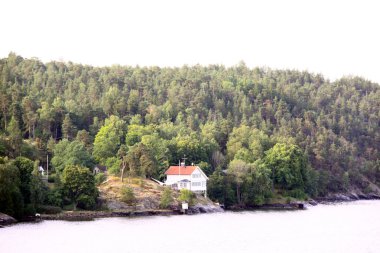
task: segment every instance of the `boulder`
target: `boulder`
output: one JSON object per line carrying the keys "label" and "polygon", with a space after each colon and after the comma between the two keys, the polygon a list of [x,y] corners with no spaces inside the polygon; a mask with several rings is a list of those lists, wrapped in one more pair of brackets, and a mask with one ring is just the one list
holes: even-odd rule
{"label": "boulder", "polygon": [[355,192],[351,192],[346,195],[352,200],[359,200],[359,198],[358,194],[355,193]]}
{"label": "boulder", "polygon": [[314,201],[316,200],[310,199],[308,202],[308,204],[312,205],[313,206],[319,205],[318,204],[318,202]]}
{"label": "boulder", "polygon": [[344,194],[343,194],[337,193],[339,194],[334,194],[336,195],[332,198],[336,200],[334,201],[350,201],[351,199],[350,197]]}
{"label": "boulder", "polygon": [[371,199],[380,199],[380,195],[375,193],[370,193],[369,196]]}
{"label": "boulder", "polygon": [[17,220],[10,216],[2,213],[0,213],[0,227],[4,225],[9,225],[17,222]]}
{"label": "boulder", "polygon": [[224,211],[220,206],[212,204],[197,204],[194,206],[192,206],[188,208],[187,214],[191,214],[208,213],[222,212]]}

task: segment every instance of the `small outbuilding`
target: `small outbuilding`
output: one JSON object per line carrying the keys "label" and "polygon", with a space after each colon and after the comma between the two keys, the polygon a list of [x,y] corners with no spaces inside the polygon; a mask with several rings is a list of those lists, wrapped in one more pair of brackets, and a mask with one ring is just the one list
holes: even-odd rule
{"label": "small outbuilding", "polygon": [[93,170],[93,172],[95,175],[99,173],[105,173],[106,175],[107,171],[107,167],[105,166],[100,165],[96,165]]}
{"label": "small outbuilding", "polygon": [[45,169],[41,166],[38,167],[38,173],[39,171],[40,175],[44,176],[45,174]]}

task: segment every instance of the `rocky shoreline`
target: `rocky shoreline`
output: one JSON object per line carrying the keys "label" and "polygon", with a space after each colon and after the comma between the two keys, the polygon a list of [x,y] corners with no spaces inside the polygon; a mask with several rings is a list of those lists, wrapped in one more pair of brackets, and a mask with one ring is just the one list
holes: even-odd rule
{"label": "rocky shoreline", "polygon": [[67,211],[56,214],[41,214],[38,219],[43,220],[56,220],[79,221],[87,221],[92,220],[98,218],[123,217],[133,217],[154,216],[158,216],[177,215],[181,212],[174,210],[142,210],[144,211],[138,210],[134,211],[126,210],[114,210],[112,211]]}
{"label": "rocky shoreline", "polygon": [[7,226],[5,225],[10,225],[18,222],[17,221],[17,220],[10,216],[2,213],[0,213],[0,227]]}
{"label": "rocky shoreline", "polygon": [[126,209],[107,211],[69,211],[63,212],[56,214],[42,214],[38,219],[45,220],[60,220],[77,221],[81,221],[92,220],[98,218],[121,217],[133,217],[156,216],[167,216],[171,215],[194,214],[209,213],[224,212],[224,209],[215,205],[203,205],[197,204],[197,205],[190,207],[185,213],[178,209],[170,210],[159,210],[155,209],[149,210],[124,210]]}
{"label": "rocky shoreline", "polygon": [[330,194],[325,197],[316,198],[315,200],[317,203],[321,203],[342,202],[350,201],[363,200],[379,200],[380,198],[380,194],[375,193],[371,193],[365,194],[361,192],[351,192],[347,193],[340,193]]}
{"label": "rocky shoreline", "polygon": [[306,201],[297,201],[289,203],[282,203],[264,204],[259,206],[249,207],[233,207],[228,210],[235,211],[258,210],[301,210],[306,209],[311,206],[315,206],[319,204],[330,204],[342,202],[346,202],[362,200],[380,200],[380,194],[372,193],[366,194],[359,192],[360,193],[354,192],[348,193],[340,193],[330,194],[325,197],[321,197],[313,199],[310,199]]}
{"label": "rocky shoreline", "polygon": [[[125,209],[105,211],[67,211],[56,214],[42,214],[37,217],[28,217],[27,221],[55,220],[78,221],[89,221],[98,218],[121,217],[135,217],[180,215],[185,213],[188,215],[207,213],[213,213],[224,212],[224,209],[217,205],[213,204],[198,204],[192,206],[185,212],[179,209],[167,210],[149,209],[151,210],[125,210]],[[366,194],[360,193],[343,193],[331,194],[325,197],[313,199],[306,201],[295,202],[284,204],[277,203],[275,204],[266,204],[259,206],[248,208],[233,208],[228,210],[235,211],[258,210],[300,210],[305,209],[309,206],[314,206],[320,204],[327,204],[339,202],[345,202],[361,200],[380,200],[380,195],[373,193]],[[17,220],[5,214],[0,213],[0,227],[17,223]]]}
{"label": "rocky shoreline", "polygon": [[[90,221],[99,218],[122,217],[135,217],[158,216],[181,215],[186,214],[190,215],[194,214],[209,213],[223,212],[225,210],[215,205],[209,205],[211,204],[204,205],[198,204],[191,207],[185,212],[179,209],[169,210],[159,210],[155,209],[147,210],[125,210],[127,209],[104,211],[65,211],[60,213],[54,214],[41,214],[37,216],[33,217],[25,217],[27,218],[23,221],[32,222],[47,220],[54,220],[77,221]],[[0,214],[0,227],[17,223],[17,220],[16,220],[10,216],[4,214]]]}
{"label": "rocky shoreline", "polygon": [[224,212],[224,209],[219,206],[210,204],[204,205],[198,204],[196,205],[188,208],[190,209],[187,210],[187,214],[194,214],[209,213],[213,213]]}

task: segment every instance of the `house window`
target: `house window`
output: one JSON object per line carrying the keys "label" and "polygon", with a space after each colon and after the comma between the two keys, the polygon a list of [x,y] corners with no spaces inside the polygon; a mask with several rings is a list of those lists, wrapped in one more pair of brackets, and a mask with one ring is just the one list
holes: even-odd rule
{"label": "house window", "polygon": [[201,186],[201,182],[192,182],[192,186],[193,186],[197,187],[198,185],[198,187]]}
{"label": "house window", "polygon": [[185,188],[186,187],[186,183],[181,182],[180,185],[181,188]]}
{"label": "house window", "polygon": [[201,174],[192,174],[192,178],[200,178],[201,176]]}

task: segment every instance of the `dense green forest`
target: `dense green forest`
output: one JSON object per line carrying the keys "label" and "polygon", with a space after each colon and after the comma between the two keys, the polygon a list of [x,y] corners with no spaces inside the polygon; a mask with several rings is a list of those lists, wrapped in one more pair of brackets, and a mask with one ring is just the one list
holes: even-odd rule
{"label": "dense green forest", "polygon": [[[66,173],[84,168],[92,169],[95,164],[107,165],[110,174],[162,178],[168,165],[176,164],[185,154],[190,162],[200,165],[210,178],[208,188],[210,198],[229,205],[251,206],[264,203],[277,195],[301,198],[323,196],[331,192],[345,192],[353,190],[371,193],[374,184],[380,186],[380,86],[358,77],[345,77],[332,83],[321,75],[291,70],[274,70],[266,68],[247,68],[243,62],[231,68],[218,65],[171,68],[127,66],[96,67],[71,63],[55,62],[43,63],[37,59],[25,59],[11,52],[8,57],[0,60],[0,156],[4,157],[0,165],[0,181],[5,179],[17,165],[17,159],[28,159],[31,174],[33,161],[46,167],[46,156],[51,158],[49,166],[54,180],[60,184],[65,184]],[[90,187],[90,193],[72,198],[67,191],[61,191],[54,189],[45,189],[39,201],[52,205],[62,205],[66,198],[76,201],[87,196],[96,196],[96,191]],[[5,184],[0,186],[0,206],[10,199],[24,198],[25,203],[34,202],[23,195],[22,184],[10,194]],[[87,200],[83,205],[94,206],[93,200]],[[27,179],[33,189],[36,180]],[[21,169],[17,177],[23,177]],[[8,200],[4,196],[7,191]]]}

